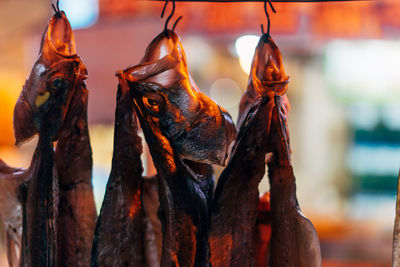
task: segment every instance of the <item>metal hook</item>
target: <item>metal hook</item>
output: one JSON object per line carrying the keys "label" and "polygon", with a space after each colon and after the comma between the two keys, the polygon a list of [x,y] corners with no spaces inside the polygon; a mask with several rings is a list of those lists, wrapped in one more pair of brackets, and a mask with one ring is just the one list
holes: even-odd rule
{"label": "metal hook", "polygon": [[180,16],[175,22],[172,28],[172,31],[175,31],[175,29],[178,23],[183,17],[184,16]]}
{"label": "metal hook", "polygon": [[52,4],[52,7],[55,12],[55,15],[58,15],[56,16],[61,17],[61,11],[59,7],[59,0],[57,0],[56,3],[56,5]]}
{"label": "metal hook", "polygon": [[168,4],[169,0],[166,0],[166,1],[162,10],[161,17],[162,18],[163,18],[166,8],[166,7]]}
{"label": "metal hook", "polygon": [[[165,34],[166,32],[167,38],[169,38],[168,29],[168,24],[170,20],[174,14],[175,10],[175,2],[176,1],[172,0],[172,10],[170,14],[166,20],[165,22],[164,29]],[[163,18],[166,8],[166,7],[168,4],[169,0],[166,0],[166,2],[164,6],[161,14],[161,18]],[[176,21],[173,28],[173,30],[176,25],[176,23],[181,19],[178,18],[177,22]]]}
{"label": "metal hook", "polygon": [[[271,9],[275,14],[276,12],[276,11],[272,4],[271,0],[265,0],[264,3],[264,9],[267,19],[267,35],[270,36],[270,19],[269,14],[267,10],[267,1],[269,4]],[[264,33],[264,29],[262,24],[261,23],[261,29],[263,35]]]}

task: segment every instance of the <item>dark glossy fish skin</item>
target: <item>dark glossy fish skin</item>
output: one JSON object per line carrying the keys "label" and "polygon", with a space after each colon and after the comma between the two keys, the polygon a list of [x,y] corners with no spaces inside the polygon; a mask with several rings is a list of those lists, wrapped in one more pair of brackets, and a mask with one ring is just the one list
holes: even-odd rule
{"label": "dark glossy fish skin", "polygon": [[[71,28],[63,11],[56,13],[50,20],[44,33],[39,56],[33,67],[30,77],[26,82],[14,110],[14,130],[17,144],[24,142],[35,134],[39,133],[39,141],[29,169],[30,177],[21,187],[21,196],[23,219],[23,227],[21,261],[21,266],[62,266],[62,261],[57,262],[57,225],[61,219],[57,222],[59,198],[58,171],[56,167],[53,143],[59,136],[70,107],[75,105],[71,101],[76,91],[77,84],[81,85],[87,74],[86,68],[76,54],[74,40]],[[66,180],[65,176],[70,176],[75,167],[71,167],[69,174],[62,174],[62,181]],[[74,154],[64,155],[68,159],[72,159]],[[65,142],[64,138],[61,143]]]}
{"label": "dark glossy fish skin", "polygon": [[216,190],[212,210],[212,216],[210,240],[212,266],[253,266],[255,257],[268,264],[259,254],[255,256],[253,251],[254,231],[257,216],[258,194],[258,185],[264,174],[267,153],[273,152],[273,158],[269,165],[269,172],[271,188],[271,224],[272,230],[270,260],[270,266],[320,266],[319,244],[314,228],[299,212],[295,192],[295,182],[290,162],[289,136],[286,124],[286,116],[289,105],[285,94],[289,80],[284,71],[279,50],[271,38],[264,34],[258,43],[253,60],[247,89],[242,97],[239,110],[238,129],[238,135],[228,165],[221,175]]}
{"label": "dark glossy fish skin", "polygon": [[160,266],[161,255],[162,251],[162,241],[163,239],[161,222],[158,217],[159,204],[158,187],[158,183],[157,174],[155,176],[143,179],[142,188],[142,196],[144,209],[147,216],[145,221],[146,223],[144,240],[145,250],[146,266],[156,267]]}
{"label": "dark glossy fish skin", "polygon": [[254,230],[257,214],[257,208],[259,200],[258,185],[264,175],[265,169],[265,155],[267,151],[264,147],[263,140],[265,136],[268,136],[267,126],[268,118],[268,106],[266,102],[261,102],[250,110],[245,120],[247,121],[239,131],[237,139],[227,166],[222,173],[219,179],[215,193],[211,213],[211,227],[209,240],[211,251],[211,264],[216,267],[223,266],[253,266],[254,262],[253,248]]}
{"label": "dark glossy fish skin", "polygon": [[[141,138],[137,135],[138,127],[133,106],[133,100],[125,82],[121,79],[119,89],[118,88],[115,128],[113,165],[96,231],[93,250],[92,266],[119,266],[126,263],[131,266],[160,266],[162,239],[161,223],[157,216],[159,205],[158,186],[157,177],[147,178],[142,178],[142,167],[140,157],[142,151]],[[194,168],[197,174],[201,172],[202,167]],[[136,200],[133,196],[139,196]],[[208,175],[213,172],[208,171]],[[124,238],[117,238],[119,236]]]}
{"label": "dark glossy fish skin", "polygon": [[[295,178],[290,158],[291,152],[289,142],[289,133],[287,125],[287,118],[290,105],[287,98],[284,94],[286,92],[288,79],[284,73],[280,52],[273,41],[270,37],[265,39],[261,38],[253,64],[261,61],[266,58],[265,51],[274,55],[276,59],[266,61],[266,74],[262,76],[257,75],[261,82],[262,87],[255,86],[255,88],[265,88],[268,95],[268,89],[274,92],[273,99],[271,96],[269,116],[270,130],[266,145],[270,148],[273,156],[268,162],[268,171],[270,186],[271,218],[271,236],[270,267],[277,267],[291,266],[302,267],[317,267],[321,266],[321,255],[319,242],[317,234],[313,225],[301,212],[297,200]],[[270,73],[267,69],[271,69]]]}
{"label": "dark glossy fish skin", "polygon": [[271,237],[271,257],[270,266],[321,267],[321,255],[318,237],[315,229],[311,222],[302,214],[297,201],[296,192],[295,176],[291,165],[289,156],[290,154],[287,134],[286,112],[282,103],[282,99],[275,99],[276,106],[272,114],[271,135],[275,137],[272,150],[275,156],[268,163],[271,199],[272,236]]}
{"label": "dark glossy fish skin", "polygon": [[121,81],[117,95],[117,103],[115,119],[114,150],[112,168],[99,218],[97,223],[92,252],[92,266],[146,266],[145,249],[145,241],[146,217],[143,206],[142,187],[142,175],[143,169],[141,160],[142,148],[141,138],[137,135],[138,127],[134,113],[133,102],[126,85]]}
{"label": "dark glossy fish skin", "polygon": [[[185,55],[177,35],[169,30],[167,38],[165,31],[156,37],[147,49],[141,64],[117,73],[121,80],[126,80],[130,87],[136,113],[138,117],[151,153],[157,172],[160,207],[160,217],[163,227],[163,249],[161,259],[161,266],[208,266],[209,251],[207,238],[209,225],[208,220],[209,212],[208,207],[212,197],[212,186],[213,182],[208,175],[210,166],[206,163],[223,164],[227,155],[229,146],[232,142],[236,132],[230,117],[210,99],[199,92],[187,71]],[[197,167],[193,161],[200,162]]]}
{"label": "dark glossy fish skin", "polygon": [[24,185],[22,190],[23,230],[22,242],[21,261],[21,266],[56,266],[56,222],[58,199],[58,191],[57,174],[54,164],[54,154],[52,144],[50,137],[39,135],[39,141],[31,163],[32,175],[28,182]]}
{"label": "dark glossy fish skin", "polygon": [[86,68],[76,54],[74,40],[71,28],[65,15],[62,11],[60,16],[54,15],[50,20],[48,26],[44,32],[39,56],[33,67],[30,75],[23,88],[14,110],[14,130],[17,145],[22,143],[31,138],[34,134],[45,131],[54,140],[63,123],[70,100],[78,77],[86,78],[87,73]]}
{"label": "dark glossy fish skin", "polygon": [[255,52],[247,89],[242,97],[239,108],[238,133],[228,164],[222,173],[218,182],[212,207],[210,240],[211,256],[211,263],[213,267],[226,266],[254,266],[254,229],[256,225],[257,211],[259,200],[258,185],[265,173],[265,162],[266,154],[271,151],[269,140],[271,117],[275,95],[275,91],[284,92],[289,78],[282,72],[278,75],[281,81],[281,85],[277,84],[270,88],[263,87],[263,80],[271,81],[273,71],[272,67],[267,74],[267,64],[275,67],[280,64],[280,57],[276,56],[275,45],[269,42],[265,34],[260,40]]}
{"label": "dark glossy fish skin", "polygon": [[92,187],[92,154],[89,137],[87,118],[88,92],[83,81],[79,80],[76,86],[76,90],[71,102],[64,124],[60,132],[55,154],[55,160],[58,172],[59,186],[59,199],[57,223],[57,248],[58,266],[89,266],[91,258],[91,250],[96,220],[97,216]]}
{"label": "dark glossy fish skin", "polygon": [[[150,117],[145,119],[157,118],[159,127],[165,137],[170,140],[174,150],[183,158],[193,161],[223,165],[227,156],[229,144],[233,141],[236,132],[229,114],[204,94],[200,92],[187,70],[186,57],[178,36],[174,32],[168,31],[169,37],[168,39],[164,31],[154,39],[148,47],[140,64],[126,69],[122,73],[124,79],[131,83],[135,83],[136,88],[132,92],[138,106],[141,105],[149,111]],[[148,99],[157,102],[159,110],[155,110],[147,103]]]}

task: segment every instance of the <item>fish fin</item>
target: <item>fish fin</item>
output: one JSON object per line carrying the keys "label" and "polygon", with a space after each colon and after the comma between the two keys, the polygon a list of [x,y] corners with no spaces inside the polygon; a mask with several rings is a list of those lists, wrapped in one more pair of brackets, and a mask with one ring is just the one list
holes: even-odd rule
{"label": "fish fin", "polygon": [[317,233],[313,225],[310,220],[305,217],[298,209],[295,216],[296,224],[295,231],[297,243],[298,253],[297,251],[299,267],[321,267],[321,256],[320,245]]}
{"label": "fish fin", "polygon": [[[157,75],[173,68],[180,62],[174,58],[170,55],[166,55],[161,59],[141,64],[125,69],[123,72],[126,75],[124,76],[128,81],[133,82],[144,80]],[[117,72],[117,76],[121,75],[121,72]]]}
{"label": "fish fin", "polygon": [[14,129],[15,140],[16,140],[15,144],[20,145],[25,142],[31,139],[38,131],[37,127],[34,120],[34,115],[30,108],[29,103],[23,98],[23,94],[22,92],[15,106],[14,111],[13,121]]}

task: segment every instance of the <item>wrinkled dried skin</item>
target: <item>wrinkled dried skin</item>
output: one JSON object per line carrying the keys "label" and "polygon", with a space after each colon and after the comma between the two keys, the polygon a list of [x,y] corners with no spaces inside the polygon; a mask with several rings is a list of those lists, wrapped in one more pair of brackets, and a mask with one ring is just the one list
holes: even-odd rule
{"label": "wrinkled dried skin", "polygon": [[78,79],[82,79],[86,77],[87,72],[85,67],[75,52],[75,46],[71,28],[65,15],[62,11],[61,16],[55,15],[51,18],[43,36],[42,43],[38,58],[33,67],[30,75],[23,88],[14,110],[14,129],[17,146],[18,145],[30,139],[34,134],[39,133],[48,135],[53,139],[57,139],[56,135],[62,126],[73,91]]}
{"label": "wrinkled dried skin", "polygon": [[57,248],[58,266],[90,266],[92,244],[96,220],[97,216],[92,187],[91,176],[92,178],[92,154],[88,132],[87,117],[88,92],[82,80],[81,84],[77,84],[76,91],[71,102],[62,130],[60,132],[55,154],[56,163],[58,174],[60,191],[57,222]]}
{"label": "wrinkled dried skin", "polygon": [[75,52],[75,46],[71,28],[64,12],[55,14],[50,20],[44,33],[38,59],[35,63],[29,78],[26,82],[14,110],[14,128],[16,144],[20,144],[31,138],[34,134],[39,133],[39,141],[30,166],[31,176],[24,186],[21,195],[22,202],[23,224],[21,265],[26,266],[56,266],[56,220],[58,207],[58,180],[57,171],[54,164],[54,156],[53,141],[57,140],[59,132],[64,122],[77,83],[81,83],[86,76],[86,69]]}
{"label": "wrinkled dried skin", "polygon": [[0,217],[5,230],[5,239],[9,266],[14,267],[19,266],[22,232],[22,209],[20,199],[20,195],[19,186],[29,178],[29,171],[10,167],[0,160]]}
{"label": "wrinkled dried skin", "polygon": [[140,64],[119,72],[120,81],[128,81],[134,103],[134,107],[137,114],[157,170],[160,206],[160,217],[163,227],[163,248],[161,260],[161,266],[208,266],[208,246],[207,242],[208,228],[208,208],[212,195],[212,180],[209,175],[210,167],[206,163],[224,164],[230,145],[235,137],[235,128],[228,114],[210,99],[199,91],[188,73],[185,55],[178,36],[169,30],[168,37],[165,31],[154,39],[147,49],[144,57]]}
{"label": "wrinkled dried skin", "polygon": [[[268,162],[269,172],[269,178],[271,189],[271,214],[272,222],[271,251],[270,253],[271,257],[270,266],[293,266],[304,267],[308,266],[313,267],[321,266],[321,259],[319,242],[317,234],[311,222],[302,215],[297,202],[295,179],[290,161],[290,153],[289,137],[287,123],[287,116],[289,105],[287,98],[283,94],[287,88],[286,83],[280,82],[281,87],[274,83],[268,80],[268,71],[269,67],[267,67],[267,83],[260,77],[262,88],[269,90],[273,89],[275,93],[271,111],[269,116],[270,120],[270,133],[269,140],[274,157]],[[280,57],[280,52],[270,37],[268,41],[260,46],[262,52],[264,50],[270,51],[271,47],[275,49],[275,55],[280,58],[273,62],[278,62],[277,69],[283,70]],[[284,76],[273,73],[272,78],[278,79]],[[260,52],[257,54],[263,59],[266,57]],[[270,66],[271,56],[267,65]],[[255,64],[259,61],[255,59]]]}
{"label": "wrinkled dried skin", "polygon": [[55,233],[58,199],[58,191],[57,174],[54,164],[54,155],[53,148],[49,139],[39,136],[39,141],[32,160],[31,166],[32,174],[21,193],[22,197],[23,229],[22,243],[21,266],[56,266],[56,238]]}
{"label": "wrinkled dried skin", "polygon": [[[316,267],[321,266],[321,258],[320,247],[318,237],[315,229],[311,222],[301,213],[300,208],[297,202],[295,178],[290,161],[290,155],[289,134],[287,124],[287,114],[290,106],[287,97],[278,93],[281,91],[275,89],[277,92],[274,98],[274,102],[272,110],[270,114],[270,135],[269,140],[273,154],[272,160],[268,162],[269,178],[271,189],[271,210],[272,226],[271,247],[270,256],[271,254],[270,267],[290,266],[303,267]],[[265,88],[271,88],[267,84],[262,82]],[[280,56],[279,50],[275,53]],[[269,42],[273,42],[271,38]]]}
{"label": "wrinkled dried skin", "polygon": [[228,164],[222,173],[218,182],[212,207],[211,214],[211,228],[209,240],[211,252],[211,263],[213,267],[228,266],[254,266],[253,244],[254,238],[253,236],[257,213],[258,200],[258,185],[264,175],[265,169],[265,164],[264,160],[266,152],[263,146],[263,139],[268,135],[267,128],[269,107],[266,102],[262,102],[250,110],[247,119],[248,122],[240,130]]}
{"label": "wrinkled dried skin", "polygon": [[[273,40],[265,34],[260,39],[255,51],[249,76],[249,80],[247,89],[243,95],[240,102],[238,123],[237,127],[240,129],[245,122],[244,120],[248,115],[249,109],[261,102],[264,98],[270,100],[269,124],[271,119],[271,115],[274,97],[284,95],[288,88],[289,78],[285,73],[280,52]],[[270,125],[268,124],[268,131]]]}
{"label": "wrinkled dried skin", "polygon": [[[258,185],[264,175],[266,154],[273,151],[276,164],[290,169],[290,155],[289,138],[286,123],[286,114],[289,107],[285,94],[289,80],[284,71],[280,53],[273,40],[264,34],[258,43],[253,60],[247,89],[242,98],[240,103],[238,125],[239,131],[228,166],[224,170],[218,183],[213,204],[210,240],[211,254],[211,262],[213,266],[253,266],[255,256],[258,267],[263,255],[254,255],[253,251],[254,229],[256,221],[258,200]],[[319,243],[312,225],[307,223],[299,216],[295,193],[295,185],[294,176],[280,177],[285,180],[285,184],[294,190],[287,190],[282,194],[282,189],[271,181],[271,215],[272,219],[271,256],[271,266],[320,266]],[[280,240],[283,245],[278,248],[277,241],[282,231],[283,221],[292,219],[297,222],[297,228],[291,228],[288,235],[293,239]],[[282,263],[288,259],[284,253],[292,253],[301,254],[303,258],[289,259],[290,264]],[[277,208],[287,211],[278,215]],[[294,200],[294,206],[287,203],[289,199]],[[291,242],[297,237],[298,244]],[[274,169],[274,165],[270,165],[270,171]]]}
{"label": "wrinkled dried skin", "polygon": [[186,57],[178,36],[171,31],[168,39],[164,32],[157,36],[147,48],[145,55],[140,64],[129,68],[119,74],[136,88],[132,91],[136,106],[140,109],[139,117],[146,117],[147,124],[153,123],[159,128],[163,135],[172,145],[175,153],[179,154],[181,158],[204,163],[213,163],[223,165],[227,156],[228,148],[235,135],[235,130],[229,114],[204,94],[200,92],[188,72],[187,68]]}
{"label": "wrinkled dried skin", "polygon": [[254,232],[257,214],[258,198],[258,185],[265,173],[265,163],[266,153],[270,151],[269,140],[270,125],[275,95],[283,95],[287,88],[288,78],[285,74],[281,62],[280,54],[275,44],[269,41],[265,34],[260,40],[256,49],[249,78],[248,86],[240,102],[238,124],[238,133],[229,163],[222,173],[218,182],[212,208],[210,241],[211,253],[211,265],[216,266],[254,266],[254,254],[253,250]]}
{"label": "wrinkled dried skin", "polygon": [[271,259],[270,266],[295,266],[304,267],[309,266],[313,267],[321,266],[321,259],[319,242],[317,234],[311,222],[301,213],[295,197],[295,178],[291,167],[277,168],[270,168],[269,172],[271,187],[271,208],[272,226],[271,249]]}
{"label": "wrinkled dried skin", "polygon": [[143,203],[144,209],[148,219],[146,222],[144,242],[145,246],[145,255],[147,266],[155,267],[159,267],[161,258],[162,246],[162,229],[161,222],[158,217],[159,202],[157,177],[156,176],[149,178],[144,178],[143,181],[142,194],[143,192]]}
{"label": "wrinkled dried skin", "polygon": [[[146,230],[150,226],[143,207],[142,184],[142,173],[143,169],[140,157],[142,152],[142,144],[137,132],[138,127],[133,110],[133,101],[128,94],[126,86],[119,86],[117,97],[117,103],[115,119],[114,150],[111,174],[108,182],[104,199],[97,225],[93,244],[92,259],[92,266],[147,266],[145,254],[145,240],[149,243],[150,248],[156,247],[155,243],[150,238],[146,239]],[[148,266],[158,266],[149,264]]]}

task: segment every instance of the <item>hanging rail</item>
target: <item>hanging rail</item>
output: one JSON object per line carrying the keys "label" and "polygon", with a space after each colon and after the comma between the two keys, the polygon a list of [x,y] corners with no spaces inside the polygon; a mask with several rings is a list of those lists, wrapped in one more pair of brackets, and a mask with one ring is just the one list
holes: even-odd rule
{"label": "hanging rail", "polygon": [[[175,2],[215,2],[220,3],[239,2],[245,3],[248,2],[263,2],[266,0],[175,0]],[[352,2],[371,1],[369,0],[270,0],[273,2],[310,2],[308,3],[315,2],[320,2],[318,3],[325,2],[347,2],[354,1]],[[149,0],[152,1],[162,1],[164,2],[166,0]]]}

